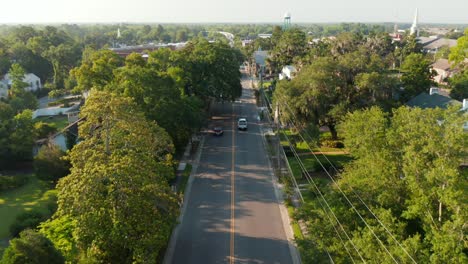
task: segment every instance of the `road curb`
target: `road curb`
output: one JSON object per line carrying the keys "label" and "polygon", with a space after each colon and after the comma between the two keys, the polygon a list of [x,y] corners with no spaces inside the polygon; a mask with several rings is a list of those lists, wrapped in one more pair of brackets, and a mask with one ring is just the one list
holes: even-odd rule
{"label": "road curb", "polygon": [[192,163],[192,170],[190,174],[184,194],[183,204],[181,208],[181,212],[177,220],[177,225],[172,232],[170,240],[167,248],[165,254],[163,262],[164,264],[168,264],[172,263],[172,261],[179,231],[180,227],[180,223],[182,223],[186,210],[191,190],[191,187],[194,180],[194,177],[197,171],[203,147],[204,146],[205,136],[202,136],[196,153],[194,158],[191,163]]}

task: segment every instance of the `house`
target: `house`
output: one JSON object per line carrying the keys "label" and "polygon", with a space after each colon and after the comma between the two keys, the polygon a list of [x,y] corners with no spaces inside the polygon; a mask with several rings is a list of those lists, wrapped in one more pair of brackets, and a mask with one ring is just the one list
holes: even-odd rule
{"label": "house", "polygon": [[68,150],[67,143],[67,133],[71,133],[75,136],[75,140],[74,144],[78,142],[78,129],[79,123],[84,119],[82,118],[81,118],[72,123],[71,123],[66,127],[60,131],[46,138],[36,140],[35,144],[33,147],[33,155],[35,156],[44,145],[51,143],[56,146],[63,151],[67,151]]}
{"label": "house", "polygon": [[[406,103],[407,106],[414,107],[418,107],[423,109],[428,108],[438,108],[447,109],[449,106],[454,105],[460,108],[460,111],[465,111],[464,115],[468,118],[468,99],[463,99],[463,102],[461,102],[451,98],[448,96],[441,93],[440,89],[433,87],[428,94],[424,92],[416,96]],[[463,125],[464,129],[468,131],[468,120]]]}
{"label": "house", "polygon": [[445,83],[444,79],[451,77],[451,76],[453,73],[453,71],[451,69],[451,63],[446,59],[438,59],[436,62],[431,65],[433,69],[437,72],[437,75],[432,79],[438,83]]}
{"label": "house", "polygon": [[242,47],[245,47],[249,45],[254,41],[250,39],[244,39],[246,40],[242,40]]}
{"label": "house", "polygon": [[425,92],[421,93],[407,102],[406,105],[413,107],[417,107],[425,109],[426,108],[440,108],[447,109],[450,105],[454,105],[458,106],[462,109],[463,104],[460,102],[447,96],[442,94],[439,88],[432,87],[434,88],[430,88],[429,94]]}
{"label": "house", "polygon": [[297,71],[295,67],[291,65],[288,65],[283,67],[281,73],[279,75],[279,80],[281,80],[285,79],[290,80],[294,78]]}
{"label": "house", "polygon": [[[33,73],[28,73],[24,75],[23,82],[27,83],[28,85],[25,89],[26,91],[30,91],[33,92],[38,90],[42,88],[42,86],[40,78]],[[4,83],[6,83],[9,90],[10,87],[11,89],[12,81],[12,80],[9,74],[6,74],[3,79]]]}

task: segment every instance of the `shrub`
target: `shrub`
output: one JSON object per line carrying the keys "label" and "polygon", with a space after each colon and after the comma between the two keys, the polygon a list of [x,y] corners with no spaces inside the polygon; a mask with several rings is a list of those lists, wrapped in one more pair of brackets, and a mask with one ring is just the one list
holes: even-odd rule
{"label": "shrub", "polygon": [[19,238],[11,240],[10,245],[5,251],[1,260],[1,263],[6,264],[17,264],[21,263],[36,264],[44,263],[55,264],[60,264],[64,263],[64,259],[60,252],[55,248],[51,241],[41,234],[31,230],[26,230],[21,233]]}
{"label": "shrub", "polygon": [[289,146],[283,146],[284,151],[287,157],[293,157],[295,156],[292,150]]}
{"label": "shrub", "polygon": [[60,215],[62,216],[52,218],[40,224],[39,228],[39,232],[49,239],[54,245],[63,255],[67,261],[67,263],[78,263],[79,252],[76,246],[76,241],[74,237],[73,238],[73,233],[76,228],[76,220],[72,220],[71,216],[65,215]]}
{"label": "shrub", "polygon": [[49,124],[41,121],[34,124],[34,126],[35,132],[36,130],[37,138],[40,139],[45,138],[53,134],[57,131],[57,129],[54,124]]}
{"label": "shrub", "polygon": [[62,177],[66,176],[69,173],[70,165],[68,161],[63,159],[65,153],[56,146],[52,144],[47,144],[40,149],[38,154],[34,159],[34,170],[37,177],[42,180],[55,182]]}
{"label": "shrub", "polygon": [[24,185],[28,182],[29,178],[28,175],[17,175],[13,176],[0,176],[0,191],[10,190],[13,189],[18,188]]}
{"label": "shrub", "polygon": [[57,195],[55,194],[50,197],[46,204],[48,214],[47,212],[48,219],[49,218],[57,211],[58,207],[57,199]]}
{"label": "shrub", "polygon": [[309,171],[314,172],[316,172],[323,171],[323,167],[328,171],[329,169],[330,171],[331,167],[330,163],[322,161],[321,161],[322,165],[321,164],[315,160],[314,160],[310,166],[309,168],[308,166]]}
{"label": "shrub", "polygon": [[321,146],[325,147],[334,148],[344,148],[344,143],[340,140],[339,140],[326,139],[321,141]]}
{"label": "shrub", "polygon": [[10,232],[11,236],[16,237],[20,234],[20,232],[26,229],[35,229],[39,224],[40,223],[44,221],[48,218],[47,214],[36,209],[34,210],[28,211],[20,214],[16,217],[15,221],[10,227]]}

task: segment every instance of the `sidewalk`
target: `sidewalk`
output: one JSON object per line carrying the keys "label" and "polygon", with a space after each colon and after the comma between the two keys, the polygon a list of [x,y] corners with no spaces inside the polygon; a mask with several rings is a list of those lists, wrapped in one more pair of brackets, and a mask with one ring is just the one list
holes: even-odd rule
{"label": "sidewalk", "polygon": [[203,135],[194,135],[191,141],[186,145],[184,153],[179,162],[176,172],[176,176],[172,183],[171,182],[171,187],[174,192],[179,192],[182,190],[179,190],[181,184],[183,179],[183,173],[187,165],[188,164],[192,164],[192,166],[196,164],[193,164],[196,158],[199,149],[202,145],[201,142],[203,139]]}

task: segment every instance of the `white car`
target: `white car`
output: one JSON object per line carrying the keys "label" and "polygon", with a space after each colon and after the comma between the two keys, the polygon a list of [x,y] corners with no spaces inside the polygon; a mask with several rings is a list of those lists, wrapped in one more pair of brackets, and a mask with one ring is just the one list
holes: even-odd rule
{"label": "white car", "polygon": [[246,118],[239,118],[238,123],[238,129],[241,130],[247,130],[247,122]]}

